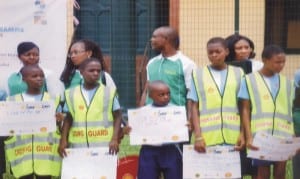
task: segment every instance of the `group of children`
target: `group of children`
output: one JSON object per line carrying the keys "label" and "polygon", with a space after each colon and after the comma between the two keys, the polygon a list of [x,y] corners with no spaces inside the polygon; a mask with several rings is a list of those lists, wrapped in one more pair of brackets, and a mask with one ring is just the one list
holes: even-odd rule
{"label": "group of children", "polygon": [[[294,133],[292,114],[292,109],[294,97],[294,87],[292,82],[280,74],[285,62],[285,55],[283,50],[275,45],[266,46],[263,50],[262,55],[263,67],[246,75],[241,68],[228,65],[225,61],[230,52],[226,40],[220,37],[213,37],[207,43],[207,54],[210,64],[201,68],[194,69],[190,77],[189,85],[186,90],[187,109],[193,131],[191,141],[194,145],[194,149],[199,152],[205,152],[207,146],[222,145],[228,145],[233,146],[235,150],[241,151],[242,167],[249,169],[246,160],[246,156],[242,154],[245,149],[254,150],[259,150],[253,143],[253,138],[257,132],[264,131],[280,138],[292,137]],[[91,41],[79,41],[72,44],[69,50],[68,62],[60,79],[65,83],[64,102],[56,98],[57,112],[58,130],[51,133],[5,137],[6,162],[12,174],[18,178],[31,178],[44,179],[60,176],[61,158],[67,155],[65,149],[69,148],[109,146],[109,153],[114,154],[118,153],[121,133],[121,120],[122,116],[115,85],[108,73],[104,72],[105,68],[101,52]],[[165,179],[182,178],[182,144],[176,145],[165,145],[157,146],[141,146],[138,174],[139,178],[157,179],[162,172]],[[14,89],[20,89],[16,86],[21,86],[20,90],[10,94],[7,99],[13,101],[45,101],[57,97],[49,94],[47,81],[42,68],[38,66],[38,59],[33,63],[26,62],[18,74],[22,79],[14,77]],[[166,80],[170,80],[166,77],[159,80],[150,78],[147,88],[149,97],[153,100],[151,107],[167,107],[172,97],[172,88]],[[275,178],[285,178],[286,161],[273,162],[254,159],[250,160],[251,166],[257,167],[257,172],[250,173],[255,177],[262,178],[270,178],[270,166],[274,165],[273,174]],[[37,57],[38,47],[31,44],[27,57]],[[36,151],[37,144],[52,150],[44,151]],[[153,45],[160,45],[164,43],[164,39],[158,39]],[[23,151],[22,155],[15,155],[16,150],[26,149],[32,149]],[[126,126],[124,132],[130,134],[130,127]],[[242,42],[239,49],[244,48]],[[180,45],[173,41],[174,45]],[[62,111],[67,115],[61,115]],[[243,171],[244,175],[249,171]],[[174,64],[169,62],[168,66]]]}

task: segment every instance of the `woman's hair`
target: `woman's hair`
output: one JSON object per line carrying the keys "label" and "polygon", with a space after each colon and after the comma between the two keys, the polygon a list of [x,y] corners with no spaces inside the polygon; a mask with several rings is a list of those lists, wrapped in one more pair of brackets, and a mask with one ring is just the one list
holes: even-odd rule
{"label": "woman's hair", "polygon": [[[82,40],[73,41],[69,47],[68,52],[69,53],[72,46],[76,43],[81,43],[84,45],[85,51],[91,51],[92,53],[91,57],[97,58],[100,63],[102,68],[102,70],[107,71],[107,68],[104,61],[101,49],[100,48],[95,42],[85,39],[80,39]],[[66,87],[70,85],[72,79],[78,66],[75,66],[71,60],[70,56],[68,54],[67,56],[66,63],[63,71],[60,77],[60,80],[64,83]]]}
{"label": "woman's hair", "polygon": [[17,47],[18,58],[19,56],[23,54],[34,48],[37,48],[39,51],[39,48],[35,43],[31,42],[24,41],[24,42],[19,43]]}
{"label": "woman's hair", "polygon": [[262,52],[262,59],[271,59],[274,55],[283,54],[284,54],[284,53],[283,49],[279,46],[275,45],[271,44],[273,45],[269,45],[265,46]]}
{"label": "woman's hair", "polygon": [[225,39],[229,50],[229,53],[225,60],[227,62],[231,61],[235,61],[236,60],[235,55],[236,57],[235,49],[235,45],[238,41],[243,40],[247,41],[248,42],[250,47],[252,50],[249,56],[249,60],[250,59],[255,57],[254,49],[254,45],[253,41],[248,38],[248,37],[238,34],[234,34],[229,36]]}

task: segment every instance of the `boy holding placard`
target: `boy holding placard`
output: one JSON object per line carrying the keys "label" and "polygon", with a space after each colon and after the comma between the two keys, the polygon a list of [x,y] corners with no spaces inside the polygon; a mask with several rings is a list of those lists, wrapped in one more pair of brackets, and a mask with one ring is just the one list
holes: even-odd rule
{"label": "boy holding placard", "polygon": [[[60,135],[56,132],[45,132],[37,134],[29,135],[15,135],[8,138],[5,142],[5,147],[7,159],[7,164],[9,164],[13,175],[17,178],[26,179],[30,179],[34,178],[39,179],[51,179],[52,176],[56,176],[56,177],[60,175],[61,159],[57,152]],[[41,68],[37,65],[27,65],[22,68],[21,71],[23,81],[27,84],[28,88],[27,88],[26,92],[17,94],[8,98],[9,101],[23,101],[27,102],[34,101],[47,101],[51,100],[50,95],[42,90],[44,82],[44,74]],[[59,100],[57,98],[57,106]]]}

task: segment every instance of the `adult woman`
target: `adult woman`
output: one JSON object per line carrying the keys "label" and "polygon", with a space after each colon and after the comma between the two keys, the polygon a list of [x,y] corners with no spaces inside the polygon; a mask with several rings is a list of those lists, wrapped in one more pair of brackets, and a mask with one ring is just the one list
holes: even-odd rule
{"label": "adult woman", "polygon": [[82,62],[86,59],[92,57],[97,58],[100,62],[102,69],[100,80],[102,84],[112,87],[116,87],[114,82],[110,75],[106,72],[107,68],[104,62],[103,56],[100,48],[97,44],[92,41],[84,39],[73,42],[70,46],[68,51],[68,55],[66,61],[65,67],[61,75],[60,79],[64,84],[66,89],[80,84],[82,80],[82,78],[78,70],[77,69]]}
{"label": "adult woman", "polygon": [[[19,43],[17,49],[18,57],[23,65],[24,66],[36,64],[39,64],[40,58],[40,53],[39,48],[35,43],[27,41]],[[58,95],[62,94],[62,93],[64,89],[62,84],[57,78],[51,70],[42,67],[43,70],[45,74],[45,82],[43,86],[42,90],[49,93],[52,97],[56,97]],[[23,81],[21,73],[19,71],[11,74],[8,79],[7,83],[8,87],[8,92],[10,96],[20,93],[25,92],[27,89],[27,84]]]}
{"label": "adult woman", "polygon": [[254,50],[254,42],[247,37],[239,34],[234,34],[227,37],[226,40],[228,47],[229,51],[229,55],[227,57],[225,61],[228,62],[234,61],[251,60],[252,66],[252,71],[257,71],[262,68],[263,64],[261,61],[255,60],[254,59],[255,55]]}

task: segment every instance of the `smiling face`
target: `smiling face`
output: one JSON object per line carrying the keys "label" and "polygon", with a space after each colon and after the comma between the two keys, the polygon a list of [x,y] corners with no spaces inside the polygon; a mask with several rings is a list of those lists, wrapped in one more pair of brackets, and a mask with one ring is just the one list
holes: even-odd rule
{"label": "smiling face", "polygon": [[218,42],[214,42],[216,43],[209,43],[207,46],[207,53],[210,63],[211,61],[211,66],[216,69],[224,69],[226,66],[225,62],[224,62],[226,57],[228,54],[228,49],[224,47],[224,45]]}
{"label": "smiling face", "polygon": [[235,55],[235,59],[239,61],[249,59],[249,57],[253,49],[250,46],[249,42],[244,39],[241,39],[235,43],[234,46]]}
{"label": "smiling face", "polygon": [[19,55],[19,59],[20,59],[24,66],[29,65],[38,64],[39,60],[39,49],[36,47],[33,48]]}
{"label": "smiling face", "polygon": [[70,49],[69,54],[68,54],[71,59],[72,63],[76,66],[78,66],[86,59],[91,56],[92,52],[91,51],[87,51],[85,48],[85,47],[84,43],[81,42],[77,42],[73,44]]}

